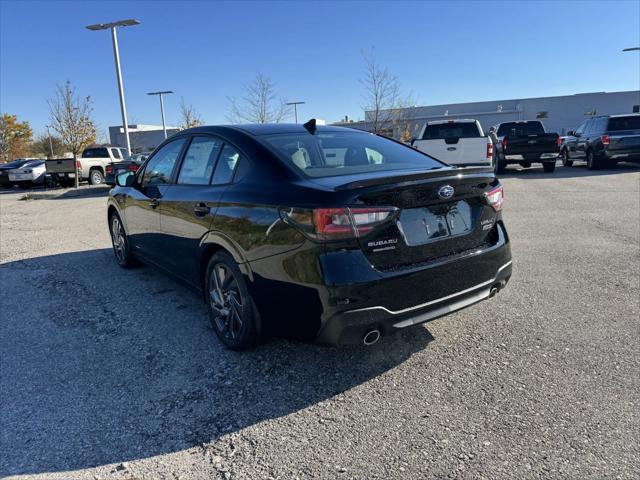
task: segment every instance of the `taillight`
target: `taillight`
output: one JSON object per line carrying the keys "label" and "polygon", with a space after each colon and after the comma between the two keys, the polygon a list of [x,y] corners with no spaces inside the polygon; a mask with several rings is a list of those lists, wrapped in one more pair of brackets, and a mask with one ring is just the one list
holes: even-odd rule
{"label": "taillight", "polygon": [[601,141],[604,146],[606,146],[610,145],[610,139],[609,135],[602,135],[601,137]]}
{"label": "taillight", "polygon": [[105,171],[108,175],[109,174],[113,173],[113,167],[112,165],[108,165],[105,167]]}
{"label": "taillight", "polygon": [[76,163],[76,167],[77,169],[81,169],[82,167],[80,160],[77,160]]}
{"label": "taillight", "polygon": [[131,164],[128,166],[128,170],[132,172],[136,172],[139,168],[140,167],[136,164]]}
{"label": "taillight", "polygon": [[492,142],[488,142],[486,148],[486,158],[490,160],[493,159],[494,151],[494,147]]}
{"label": "taillight", "polygon": [[377,226],[393,218],[398,209],[394,207],[346,207],[344,208],[292,209],[281,209],[281,218],[287,223],[297,228],[314,240],[325,241],[338,240],[358,237],[367,233]]}
{"label": "taillight", "polygon": [[502,140],[502,143],[501,141],[503,151],[507,149],[508,145],[508,141],[506,138]]}
{"label": "taillight", "polygon": [[502,184],[498,186],[487,192],[484,194],[486,199],[488,203],[496,212],[501,210],[504,202],[504,196]]}
{"label": "taillight", "polygon": [[561,146],[562,142],[562,138],[560,137],[558,137],[556,141],[556,145],[559,147]]}

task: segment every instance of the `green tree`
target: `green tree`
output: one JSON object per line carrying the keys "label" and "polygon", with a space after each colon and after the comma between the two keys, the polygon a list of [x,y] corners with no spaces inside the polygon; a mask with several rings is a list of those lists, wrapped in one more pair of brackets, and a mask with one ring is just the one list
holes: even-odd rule
{"label": "green tree", "polygon": [[28,156],[30,144],[32,137],[32,131],[27,121],[19,122],[16,115],[4,113],[0,118],[0,161],[5,162],[17,158]]}

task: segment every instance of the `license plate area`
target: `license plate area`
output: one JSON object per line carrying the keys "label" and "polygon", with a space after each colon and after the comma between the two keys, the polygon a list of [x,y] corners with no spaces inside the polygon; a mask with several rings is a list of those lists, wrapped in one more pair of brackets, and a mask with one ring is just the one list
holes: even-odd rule
{"label": "license plate area", "polygon": [[437,206],[408,209],[403,210],[397,222],[398,227],[408,246],[416,246],[439,241],[444,239],[466,234],[473,230],[473,219],[471,206],[466,201],[462,200],[457,202]]}

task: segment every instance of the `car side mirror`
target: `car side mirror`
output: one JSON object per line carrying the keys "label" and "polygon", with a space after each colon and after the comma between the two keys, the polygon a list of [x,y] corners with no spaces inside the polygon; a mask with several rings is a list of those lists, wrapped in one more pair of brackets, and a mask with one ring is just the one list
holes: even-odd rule
{"label": "car side mirror", "polygon": [[120,174],[116,176],[116,185],[123,187],[130,187],[134,185],[135,183],[135,175],[131,172],[126,172]]}

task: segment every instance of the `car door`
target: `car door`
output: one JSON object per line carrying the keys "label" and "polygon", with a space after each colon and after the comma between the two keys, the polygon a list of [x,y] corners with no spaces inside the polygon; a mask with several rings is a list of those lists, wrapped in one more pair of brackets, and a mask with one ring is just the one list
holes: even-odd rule
{"label": "car door", "polygon": [[586,120],[581,126],[583,131],[576,131],[577,135],[576,141],[575,154],[573,157],[578,158],[584,158],[586,151],[586,146],[588,139],[588,133],[591,126],[592,120]]}
{"label": "car door", "polygon": [[565,141],[566,142],[568,154],[571,159],[578,157],[577,149],[577,145],[578,139],[584,130],[585,122],[579,125],[572,135],[568,136]]}
{"label": "car door", "polygon": [[162,234],[162,242],[167,251],[166,260],[172,271],[187,281],[197,285],[199,268],[199,247],[202,239],[209,231],[221,196],[228,182],[212,181],[224,143],[220,137],[204,134],[192,135],[174,183],[167,188],[163,195],[162,204],[159,209]]}
{"label": "car door", "polygon": [[138,177],[136,186],[130,189],[125,208],[125,219],[128,236],[134,252],[155,263],[162,265],[167,252],[160,240],[161,234],[159,208],[162,204],[167,189],[171,183],[174,171],[188,137],[184,136],[172,140],[164,145],[151,157]]}

